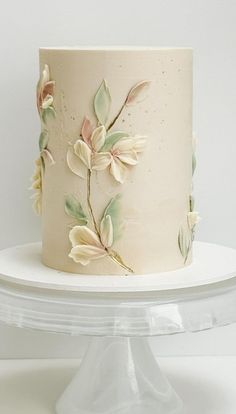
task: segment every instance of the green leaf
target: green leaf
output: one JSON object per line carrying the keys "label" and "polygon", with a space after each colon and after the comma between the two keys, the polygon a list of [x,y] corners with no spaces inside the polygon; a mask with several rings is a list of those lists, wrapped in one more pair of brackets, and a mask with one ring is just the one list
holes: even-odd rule
{"label": "green leaf", "polygon": [[193,195],[190,195],[189,200],[190,212],[193,212],[194,211],[194,207],[195,201]]}
{"label": "green leaf", "polygon": [[94,110],[98,120],[101,125],[105,125],[108,118],[109,112],[110,112],[111,98],[109,90],[105,80],[103,80],[94,98]]}
{"label": "green leaf", "polygon": [[196,167],[196,156],[194,152],[192,155],[192,176],[194,174]]}
{"label": "green leaf", "polygon": [[185,233],[182,227],[181,227],[179,231],[178,239],[178,243],[180,251],[184,259],[186,258],[187,252],[187,246]]}
{"label": "green leaf", "polygon": [[121,198],[121,194],[119,194],[115,196],[115,197],[111,199],[106,208],[104,212],[103,217],[104,219],[108,214],[111,218],[113,227],[113,240],[114,242],[120,238],[122,234],[123,228],[121,217],[121,201],[120,203]]}
{"label": "green leaf", "polygon": [[179,249],[184,259],[184,263],[186,262],[192,245],[192,232],[187,232],[181,227],[179,231],[178,238],[178,243]]}
{"label": "green leaf", "polygon": [[39,140],[39,146],[40,152],[44,150],[44,149],[48,147],[47,146],[49,138],[48,132],[47,130],[43,130],[40,135]]}
{"label": "green leaf", "polygon": [[53,119],[54,119],[56,115],[55,108],[54,110],[53,106],[49,106],[48,108],[42,110],[42,119],[44,123],[46,123],[48,119],[52,118]]}
{"label": "green leaf", "polygon": [[45,162],[43,156],[39,157],[41,158],[42,168],[43,173],[45,173]]}
{"label": "green leaf", "polygon": [[107,134],[105,142],[101,150],[102,151],[110,151],[114,144],[118,142],[121,138],[128,137],[128,134],[124,132],[120,131],[115,131],[117,132],[112,132],[108,134]]}
{"label": "green leaf", "polygon": [[67,196],[65,200],[65,210],[66,214],[76,219],[79,225],[86,225],[88,222],[88,220],[85,214],[81,205],[78,201],[74,196],[70,195],[71,196]]}

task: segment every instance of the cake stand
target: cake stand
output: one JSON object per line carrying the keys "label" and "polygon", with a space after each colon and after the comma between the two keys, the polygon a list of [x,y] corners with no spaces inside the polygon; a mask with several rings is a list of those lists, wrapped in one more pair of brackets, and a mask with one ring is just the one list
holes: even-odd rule
{"label": "cake stand", "polygon": [[74,335],[90,335],[90,343],[77,374],[57,402],[56,414],[176,414],[182,412],[182,402],[160,370],[148,342],[148,337],[198,331],[228,324],[236,321],[236,250],[208,243],[194,242],[194,261],[192,265],[176,271],[144,276],[87,276],[67,274],[43,266],[40,261],[41,247],[39,243],[25,245],[3,250],[0,254],[0,320],[8,324],[50,332]]}

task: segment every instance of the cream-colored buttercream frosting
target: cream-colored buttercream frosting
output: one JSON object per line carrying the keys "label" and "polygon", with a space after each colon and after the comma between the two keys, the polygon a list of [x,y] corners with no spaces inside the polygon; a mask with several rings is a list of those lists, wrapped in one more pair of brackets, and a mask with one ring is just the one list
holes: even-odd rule
{"label": "cream-colored buttercream frosting", "polygon": [[42,259],[44,264],[56,269],[79,274],[120,275],[132,273],[143,274],[174,270],[191,262],[191,245],[189,241],[189,227],[193,227],[188,218],[195,219],[191,211],[190,200],[192,173],[192,49],[124,48],[41,48],[40,55],[41,89],[45,89],[38,99],[42,121],[41,153],[43,162],[42,175],[42,210],[43,244]]}

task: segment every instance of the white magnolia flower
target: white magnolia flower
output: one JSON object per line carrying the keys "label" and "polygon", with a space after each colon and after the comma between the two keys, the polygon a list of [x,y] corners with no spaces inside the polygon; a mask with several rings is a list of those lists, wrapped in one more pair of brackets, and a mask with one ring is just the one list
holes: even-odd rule
{"label": "white magnolia flower", "polygon": [[98,126],[93,132],[90,138],[87,142],[81,139],[77,140],[74,146],[70,146],[68,150],[67,157],[67,162],[69,167],[74,173],[84,179],[86,175],[86,169],[93,170],[103,170],[107,168],[111,161],[111,156],[109,152],[99,152],[104,144],[106,135],[106,131],[104,126]]}
{"label": "white magnolia flower", "polygon": [[187,216],[188,224],[191,231],[196,225],[197,224],[198,224],[201,219],[201,217],[200,217],[198,212],[194,211],[193,212],[189,212]]}
{"label": "white magnolia flower", "polygon": [[121,183],[124,182],[127,170],[127,166],[135,166],[138,162],[138,154],[143,151],[146,143],[145,137],[139,136],[130,137],[128,136],[122,138],[113,145],[110,151],[103,152],[101,150],[104,145],[106,137],[106,130],[104,126],[99,126],[94,130],[88,143],[81,139],[77,140],[73,147],[70,146],[67,155],[67,162],[70,169],[76,174],[82,178],[85,178],[86,174],[86,169],[100,171],[110,167],[110,172],[116,180]]}
{"label": "white magnolia flower", "polygon": [[119,140],[118,142],[114,144],[111,150],[112,160],[111,159],[110,171],[113,176],[118,182],[122,183],[124,182],[127,170],[127,166],[135,166],[138,162],[138,154],[143,151],[146,143],[145,137],[139,136],[133,137],[125,137]]}
{"label": "white magnolia flower", "polygon": [[33,199],[33,207],[35,212],[39,215],[41,214],[42,206],[42,161],[40,156],[35,162],[35,170],[34,174],[32,178],[32,184],[31,188],[36,191],[32,197]]}
{"label": "white magnolia flower", "polygon": [[86,226],[76,226],[71,230],[69,234],[69,238],[72,244],[72,248],[68,256],[73,259],[77,263],[84,265],[88,264],[93,260],[99,259],[106,256],[109,254],[107,249],[113,244],[113,228],[112,221],[110,215],[108,215],[102,219],[100,227],[100,237],[93,231]]}

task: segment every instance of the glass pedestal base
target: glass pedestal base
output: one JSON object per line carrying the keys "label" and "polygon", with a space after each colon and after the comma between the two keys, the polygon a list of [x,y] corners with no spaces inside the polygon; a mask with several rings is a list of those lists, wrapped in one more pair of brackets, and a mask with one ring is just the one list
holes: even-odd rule
{"label": "glass pedestal base", "polygon": [[59,400],[56,406],[56,414],[177,414],[182,412],[182,402],[173,389],[161,371],[152,352],[147,339],[143,338],[109,337],[96,337],[91,340],[87,351],[78,372]]}
{"label": "glass pedestal base", "polygon": [[40,260],[41,248],[40,244],[23,245],[0,252],[0,321],[11,325],[54,333],[91,336],[91,342],[78,373],[67,388],[57,403],[56,410],[57,414],[177,414],[182,412],[182,403],[160,370],[149,346],[147,337],[188,332],[196,332],[236,322],[236,250],[203,242],[194,242],[194,264],[177,271],[154,275],[120,277],[92,275],[88,276],[67,274],[43,266]]}

